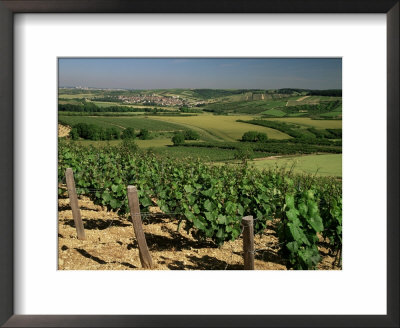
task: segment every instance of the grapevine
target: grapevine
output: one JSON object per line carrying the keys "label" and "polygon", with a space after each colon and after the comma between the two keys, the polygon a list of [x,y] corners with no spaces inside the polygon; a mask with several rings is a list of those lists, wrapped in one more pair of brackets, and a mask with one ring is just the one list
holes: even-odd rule
{"label": "grapevine", "polygon": [[[226,165],[221,166],[211,165],[195,159],[184,159],[180,160],[148,154],[126,146],[111,146],[99,148],[86,147],[60,140],[59,144],[58,181],[63,182],[66,168],[72,168],[78,193],[88,195],[95,204],[99,204],[115,211],[122,215],[129,212],[126,191],[127,185],[137,185],[139,200],[143,211],[148,212],[150,206],[159,206],[164,213],[177,213],[177,219],[186,223],[185,228],[192,231],[198,239],[211,238],[218,246],[226,241],[238,239],[241,232],[240,222],[243,216],[252,215],[255,219],[255,234],[264,231],[268,221],[278,219],[277,232],[282,246],[281,253],[288,261],[289,265],[295,269],[314,269],[320,260],[317,244],[320,237],[328,240],[334,250],[341,249],[341,227],[342,223],[341,208],[341,182],[333,179],[304,176],[296,176],[284,171],[261,171],[251,168],[245,163],[236,166]],[[60,187],[59,194],[64,192]]]}

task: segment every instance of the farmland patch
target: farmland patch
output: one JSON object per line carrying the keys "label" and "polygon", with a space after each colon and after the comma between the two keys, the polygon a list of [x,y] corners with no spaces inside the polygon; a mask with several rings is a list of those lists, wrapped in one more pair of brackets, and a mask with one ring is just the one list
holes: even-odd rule
{"label": "farmland patch", "polygon": [[252,163],[256,168],[264,169],[285,168],[289,171],[292,167],[294,172],[302,174],[315,174],[319,176],[333,176],[342,177],[342,154],[321,154],[319,155],[288,156],[286,157],[275,157],[258,160],[260,159],[253,160]]}
{"label": "farmland patch", "polygon": [[206,131],[217,137],[218,139],[228,141],[236,141],[240,139],[246,131],[256,131],[266,133],[270,139],[288,139],[291,137],[284,133],[271,128],[252,126],[245,123],[237,122],[237,120],[248,120],[254,118],[254,116],[246,115],[214,115],[207,114],[203,115],[186,117],[158,117],[153,120],[160,120],[177,124],[185,124],[188,128],[196,127]]}

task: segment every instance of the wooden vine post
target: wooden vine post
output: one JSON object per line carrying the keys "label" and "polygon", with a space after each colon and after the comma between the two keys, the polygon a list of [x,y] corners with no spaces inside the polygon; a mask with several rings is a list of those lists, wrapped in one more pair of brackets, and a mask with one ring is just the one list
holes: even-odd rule
{"label": "wooden vine post", "polygon": [[253,217],[251,216],[247,216],[242,218],[243,234],[243,245],[244,269],[247,270],[254,270],[254,236]]}
{"label": "wooden vine post", "polygon": [[135,235],[138,243],[140,260],[143,268],[150,269],[153,267],[152,259],[149,251],[143,230],[140,211],[139,201],[138,197],[137,188],[134,186],[129,185],[127,188],[128,200],[131,216],[132,218]]}
{"label": "wooden vine post", "polygon": [[86,240],[84,228],[78,203],[74,178],[73,172],[71,168],[67,168],[66,171],[66,182],[68,191],[68,195],[70,200],[70,206],[72,210],[72,213],[75,225],[77,231],[77,235],[78,239],[82,240]]}

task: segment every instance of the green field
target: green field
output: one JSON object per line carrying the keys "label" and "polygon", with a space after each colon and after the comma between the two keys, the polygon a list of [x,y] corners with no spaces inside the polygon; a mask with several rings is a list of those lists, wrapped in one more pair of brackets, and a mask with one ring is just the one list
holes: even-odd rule
{"label": "green field", "polygon": [[[179,158],[198,157],[210,162],[232,162],[241,150],[247,147],[257,149],[251,156],[258,158],[279,154],[283,156],[275,159],[255,160],[250,161],[258,168],[269,168],[273,166],[290,166],[296,161],[295,172],[302,173],[316,173],[322,175],[341,176],[341,163],[340,144],[341,138],[335,145],[332,137],[308,128],[323,129],[342,129],[341,112],[341,97],[312,96],[302,91],[284,92],[280,94],[275,91],[251,90],[176,89],[154,90],[71,90],[62,89],[59,94],[60,104],[84,104],[80,99],[93,99],[97,97],[99,101],[94,100],[97,110],[84,112],[78,108],[70,107],[68,112],[59,112],[59,123],[71,126],[80,123],[93,124],[103,128],[116,128],[121,132],[128,127],[134,128],[137,135],[142,128],[151,132],[149,140],[134,139],[140,149],[148,149],[160,155],[167,155]],[[139,95],[175,96],[186,101],[186,105],[180,109],[173,106],[162,108],[173,111],[173,115],[167,112],[154,115],[144,112],[101,112],[106,106],[126,106],[138,108],[147,108],[162,107],[102,101],[99,99],[121,96]],[[171,138],[176,131],[194,130],[199,136],[199,140],[185,140],[186,146],[173,146]],[[272,142],[259,145],[255,142],[247,145],[240,141],[244,133],[249,131],[265,133]],[[102,141],[78,140],[78,144],[99,146],[121,144],[121,140]],[[280,125],[268,127],[263,124],[250,124],[251,120],[286,122],[288,126]],[[287,154],[310,154],[301,156]],[[320,152],[326,152],[326,154],[314,155]],[[286,140],[280,143],[276,140]],[[318,137],[324,140],[314,139]]]}
{"label": "green field", "polygon": [[292,114],[287,114],[288,117],[300,117],[304,116],[304,113],[290,113]]}
{"label": "green field", "polygon": [[[126,107],[141,108],[152,108],[157,107],[161,108],[163,106],[156,106],[150,105],[152,106],[147,105],[137,104],[131,104],[116,102],[95,101],[90,101],[99,107],[103,107],[120,106]],[[169,110],[177,110],[177,108],[175,107],[168,107]]]}
{"label": "green field", "polygon": [[83,103],[79,100],[71,99],[69,100],[59,100],[58,103],[61,104],[66,104],[79,105]]}
{"label": "green field", "polygon": [[295,156],[257,160],[251,161],[251,164],[260,169],[284,168],[289,169],[293,166],[294,173],[316,174],[322,176],[333,176],[342,177],[342,154],[322,154],[320,155],[311,155]]}
{"label": "green field", "polygon": [[265,127],[252,125],[235,121],[240,120],[249,120],[255,117],[248,115],[239,115],[221,116],[209,114],[205,114],[196,116],[151,116],[151,118],[144,116],[129,116],[125,117],[99,116],[63,116],[62,113],[59,117],[60,122],[64,123],[71,126],[78,123],[94,124],[105,128],[114,127],[120,130],[129,127],[136,129],[147,129],[151,131],[173,132],[174,131],[191,129],[199,133],[203,141],[238,141],[246,131],[256,131],[266,133],[270,139],[288,139],[291,137],[286,134],[277,130]]}
{"label": "green field", "polygon": [[308,127],[313,127],[321,129],[341,129],[342,127],[342,121],[340,120],[314,120],[310,118],[304,117],[291,117],[289,118],[266,118],[266,120],[280,121],[283,122],[297,124],[301,126]]}
{"label": "green field", "polygon": [[[154,148],[153,151],[158,154],[172,156],[170,157],[185,158],[189,157],[194,158],[199,158],[208,161],[212,162],[219,161],[227,161],[234,160],[235,156],[235,151],[233,150],[212,148],[188,147],[174,147]],[[254,155],[262,157],[266,155],[260,152]]]}
{"label": "green field", "polygon": [[59,98],[70,99],[77,99],[86,98],[90,98],[94,96],[94,94],[89,93],[71,94],[67,94],[59,93]]}
{"label": "green field", "polygon": [[[164,84],[167,77],[175,86],[201,84],[210,75],[210,83],[220,84],[224,75],[220,61],[215,60],[211,74],[200,64],[201,72],[187,67],[182,72],[174,61],[168,63],[171,73],[157,64],[146,70],[147,60],[126,72],[133,81],[128,83],[119,70],[116,76],[105,77],[95,83],[135,87],[139,89],[115,89],[97,88],[90,85],[82,87],[62,87],[61,77],[58,102],[58,196],[63,199],[68,196],[65,184],[65,171],[73,170],[77,192],[89,198],[94,205],[121,218],[128,218],[131,202],[127,198],[127,185],[136,186],[139,210],[159,223],[169,218],[176,220],[175,234],[163,249],[172,254],[166,261],[155,259],[152,266],[143,262],[122,262],[119,254],[121,242],[116,243],[113,252],[94,252],[100,257],[115,265],[119,270],[121,263],[132,269],[165,269],[190,269],[204,269],[218,270],[234,263],[229,269],[249,269],[242,261],[220,261],[226,254],[219,256],[219,263],[206,266],[216,255],[213,249],[223,248],[224,242],[241,244],[243,216],[254,218],[254,234],[273,235],[273,240],[267,236],[256,245],[259,250],[273,249],[273,256],[259,256],[256,269],[276,270],[332,270],[341,269],[342,245],[342,89],[303,89],[301,81],[306,81],[309,74],[297,80],[295,73],[289,84],[299,84],[298,88],[252,89],[197,89],[193,88],[171,89],[140,89],[146,84]],[[264,69],[257,63],[249,62],[241,67],[237,76],[231,75],[239,61],[235,58],[228,70],[234,84],[250,85],[282,84],[283,78],[274,83],[274,69]],[[175,243],[186,239],[188,233],[192,244],[199,243],[210,250],[213,257],[207,260],[203,253],[187,257],[190,265],[175,265],[174,251],[183,248]],[[179,80],[185,74],[190,74],[195,82]],[[62,237],[76,238],[76,234],[64,230]],[[82,266],[81,253],[74,262]],[[179,236],[180,226],[185,231],[185,235]],[[141,104],[129,104],[124,101],[137,101]],[[180,256],[178,262],[187,263]],[[164,241],[155,242],[163,247]],[[142,69],[145,75],[137,74]],[[152,67],[157,75],[152,75]]]}
{"label": "green field", "polygon": [[[140,149],[146,150],[150,150],[155,153],[164,156],[176,157],[181,159],[190,157],[193,158],[199,158],[205,161],[213,162],[230,161],[234,160],[236,151],[229,149],[210,148],[194,147],[181,147],[183,146],[171,147],[173,142],[168,138],[157,138],[149,140],[143,140],[135,139],[135,143],[139,146]],[[121,140],[100,141],[86,140],[80,140],[75,142],[86,146],[103,147],[109,145],[121,145],[123,141]],[[253,154],[256,157],[264,157],[269,154],[261,152],[257,152]]]}
{"label": "green field", "polygon": [[342,116],[342,112],[340,111],[341,112],[337,111],[333,111],[335,112],[330,112],[322,114],[320,115],[323,117],[340,117]]}
{"label": "green field", "polygon": [[[293,166],[294,173],[305,174],[315,174],[318,176],[331,176],[342,177],[342,154],[336,154],[307,155],[299,156],[292,156],[264,158],[268,154],[261,152],[254,152],[255,159],[249,162],[250,165],[260,169],[265,169],[284,168],[289,170]],[[160,155],[181,158],[199,158],[206,161],[217,162],[221,165],[226,161],[231,164],[236,163],[234,150],[214,148],[188,147],[167,147],[173,144],[168,138],[159,138],[150,140],[141,140],[135,139],[135,143],[142,149],[149,149],[153,152]],[[81,140],[76,142],[87,146],[92,145],[96,147],[102,147],[106,145],[116,145],[121,144],[122,140],[102,141]]]}
{"label": "green field", "polygon": [[181,130],[185,130],[186,128],[180,125],[164,121],[151,119],[144,116],[131,116],[127,117],[91,116],[66,116],[60,115],[59,120],[64,123],[71,126],[78,123],[82,123],[93,124],[106,128],[114,127],[120,130],[130,127],[136,130],[142,129],[146,129],[150,131],[154,131],[171,132]]}
{"label": "green field", "polygon": [[229,101],[225,101],[213,103],[208,105],[204,106],[206,109],[211,110],[218,112],[232,113],[255,114],[259,114],[266,111],[271,109],[285,106],[289,100],[297,99],[299,97],[282,97],[284,98],[275,99],[253,100]]}
{"label": "green field", "polygon": [[128,105],[118,102],[109,102],[95,101],[91,101],[91,102],[100,107],[104,107],[117,106],[126,106]]}
{"label": "green field", "polygon": [[85,112],[81,112],[61,111],[63,112],[59,112],[59,116],[81,116],[100,117],[100,116],[107,117],[118,117],[122,116],[126,117],[142,115],[146,114],[146,112],[97,112],[89,113]]}
{"label": "green field", "polygon": [[[171,139],[169,138],[164,138],[160,137],[162,138],[156,138],[148,140],[144,140],[136,139],[134,140],[135,142],[139,147],[140,148],[144,149],[149,148],[160,148],[172,145]],[[80,140],[75,142],[88,146],[91,145],[98,147],[104,146],[108,144],[113,145],[117,145],[122,143],[122,140],[99,141],[98,141],[90,140]]]}
{"label": "green field", "polygon": [[294,98],[287,98],[289,99],[277,100],[267,100],[264,106],[264,108],[271,109],[282,106],[285,106],[288,100]]}
{"label": "green field", "polygon": [[260,114],[266,114],[271,116],[282,117],[286,115],[286,113],[280,110],[276,109],[272,109],[265,111]]}
{"label": "green field", "polygon": [[318,96],[306,96],[304,97],[297,97],[299,98],[295,100],[291,99],[288,103],[287,106],[291,106],[304,105],[308,104],[313,105],[320,103],[320,102],[329,101],[341,100],[341,97]]}
{"label": "green field", "polygon": [[288,139],[291,137],[286,134],[271,128],[256,126],[240,122],[235,122],[238,120],[249,120],[255,117],[254,116],[248,115],[218,115],[204,114],[199,116],[179,117],[158,117],[153,119],[182,125],[189,128],[202,130],[215,137],[214,139],[222,141],[236,141],[240,139],[246,131],[256,131],[266,133],[270,139]]}

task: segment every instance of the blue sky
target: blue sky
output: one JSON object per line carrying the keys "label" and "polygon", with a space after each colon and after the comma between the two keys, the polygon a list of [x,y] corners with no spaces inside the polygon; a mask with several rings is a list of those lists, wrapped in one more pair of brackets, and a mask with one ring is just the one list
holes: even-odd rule
{"label": "blue sky", "polygon": [[264,89],[291,88],[316,89],[342,89],[342,62],[340,58],[233,58],[226,59],[204,58],[105,58],[59,58],[59,87],[80,86],[102,88],[151,89],[186,88],[239,89],[247,89],[251,88]]}

